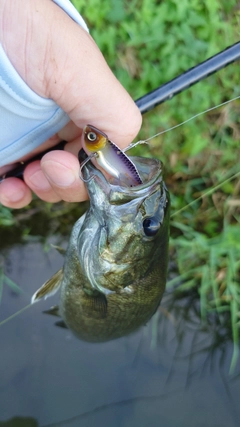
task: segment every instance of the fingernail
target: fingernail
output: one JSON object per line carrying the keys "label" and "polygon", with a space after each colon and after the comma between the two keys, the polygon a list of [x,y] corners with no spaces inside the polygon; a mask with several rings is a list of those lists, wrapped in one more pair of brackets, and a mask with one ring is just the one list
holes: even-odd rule
{"label": "fingernail", "polygon": [[14,191],[8,192],[7,196],[2,194],[1,195],[1,203],[3,204],[13,202],[17,202],[24,198],[25,192],[22,190],[17,190],[19,191]]}
{"label": "fingernail", "polygon": [[47,179],[41,170],[38,170],[29,177],[28,178],[28,179],[33,186],[37,189],[45,191],[47,191],[51,188],[49,183]]}
{"label": "fingernail", "polygon": [[67,187],[71,185],[75,182],[76,178],[76,177],[73,171],[60,163],[55,162],[51,161],[46,161],[41,163],[43,164],[41,165],[43,169],[45,174],[50,182],[59,187]]}

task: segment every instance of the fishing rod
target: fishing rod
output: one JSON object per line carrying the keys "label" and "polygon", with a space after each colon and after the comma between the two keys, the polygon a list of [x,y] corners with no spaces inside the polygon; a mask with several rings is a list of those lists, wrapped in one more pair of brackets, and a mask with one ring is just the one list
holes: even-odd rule
{"label": "fishing rod", "polygon": [[[141,113],[143,114],[149,111],[164,102],[171,99],[176,95],[180,93],[223,68],[240,59],[240,42],[238,42],[192,68],[186,71],[170,81],[162,85],[158,88],[146,94],[135,101]],[[17,167],[6,173],[2,176],[0,176],[0,182],[7,177],[17,177],[22,179],[24,170],[27,165],[33,161],[41,159],[44,155],[50,151],[57,150],[63,150],[66,143],[66,141],[62,141],[53,147],[48,149],[33,157],[24,163],[20,163]]]}
{"label": "fishing rod", "polygon": [[171,99],[176,95],[180,93],[223,68],[240,59],[240,42],[237,43],[229,47],[192,68],[191,68],[172,80],[162,85],[158,88],[146,94],[137,100],[135,102],[142,114],[147,112],[164,102]]}

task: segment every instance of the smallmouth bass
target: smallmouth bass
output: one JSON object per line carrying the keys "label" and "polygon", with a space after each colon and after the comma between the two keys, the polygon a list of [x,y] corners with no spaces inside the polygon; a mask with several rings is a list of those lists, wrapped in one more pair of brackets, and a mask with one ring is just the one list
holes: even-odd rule
{"label": "smallmouth bass", "polygon": [[[99,169],[89,160],[81,170],[90,197],[90,208],[74,225],[65,256],[64,266],[33,295],[32,302],[48,297],[60,288],[60,302],[58,308],[54,307],[49,313],[59,315],[70,330],[81,339],[92,342],[99,342],[111,340],[133,332],[148,321],[158,308],[165,288],[168,263],[168,251],[170,200],[168,192],[162,179],[161,163],[155,159],[136,157],[130,157],[141,178],[142,184],[130,187],[120,183],[111,183]],[[84,161],[87,156],[82,149],[79,154],[80,163]]]}

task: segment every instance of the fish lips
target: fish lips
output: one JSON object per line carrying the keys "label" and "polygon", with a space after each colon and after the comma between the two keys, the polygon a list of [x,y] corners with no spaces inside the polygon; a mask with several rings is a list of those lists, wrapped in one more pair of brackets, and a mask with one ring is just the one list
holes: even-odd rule
{"label": "fish lips", "polygon": [[[91,182],[94,181],[95,192],[98,186],[108,197],[108,201],[112,204],[118,204],[125,203],[139,197],[143,198],[150,194],[160,183],[163,183],[162,178],[162,172],[161,163],[158,159],[139,157],[130,157],[137,168],[143,182],[143,184],[137,185],[130,187],[109,182],[102,172],[89,160],[81,169],[83,179],[86,183],[88,190],[91,190]],[[89,157],[82,148],[78,154],[80,165]]]}

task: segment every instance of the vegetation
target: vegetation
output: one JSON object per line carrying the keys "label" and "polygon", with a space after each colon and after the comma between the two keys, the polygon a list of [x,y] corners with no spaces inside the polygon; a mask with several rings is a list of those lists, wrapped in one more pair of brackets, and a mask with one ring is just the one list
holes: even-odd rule
{"label": "vegetation", "polygon": [[[176,260],[179,272],[177,276],[169,281],[168,287],[183,295],[190,290],[197,290],[200,298],[202,319],[206,321],[214,309],[220,319],[223,312],[230,310],[232,332],[235,348],[233,364],[236,360],[239,338],[240,314],[240,236],[239,227],[240,211],[239,186],[240,154],[239,138],[240,132],[240,101],[235,101],[201,116],[176,129],[158,136],[146,145],[139,145],[134,149],[137,154],[162,159],[164,166],[165,180],[171,193],[172,205],[171,243],[170,256]],[[114,73],[135,100],[193,66],[238,41],[240,12],[237,2],[233,0],[207,0],[203,2],[199,0],[170,0],[166,1],[156,0],[107,0],[72,0],[88,24],[91,33]],[[145,115],[139,139],[145,139],[163,130],[170,128],[207,109],[240,95],[239,70],[239,62],[224,69]],[[0,221],[6,227],[15,221],[16,214],[5,209],[0,210]],[[49,218],[53,210],[55,216],[59,208],[48,207]],[[22,211],[27,214],[29,208]],[[208,191],[208,195],[202,197]]]}

